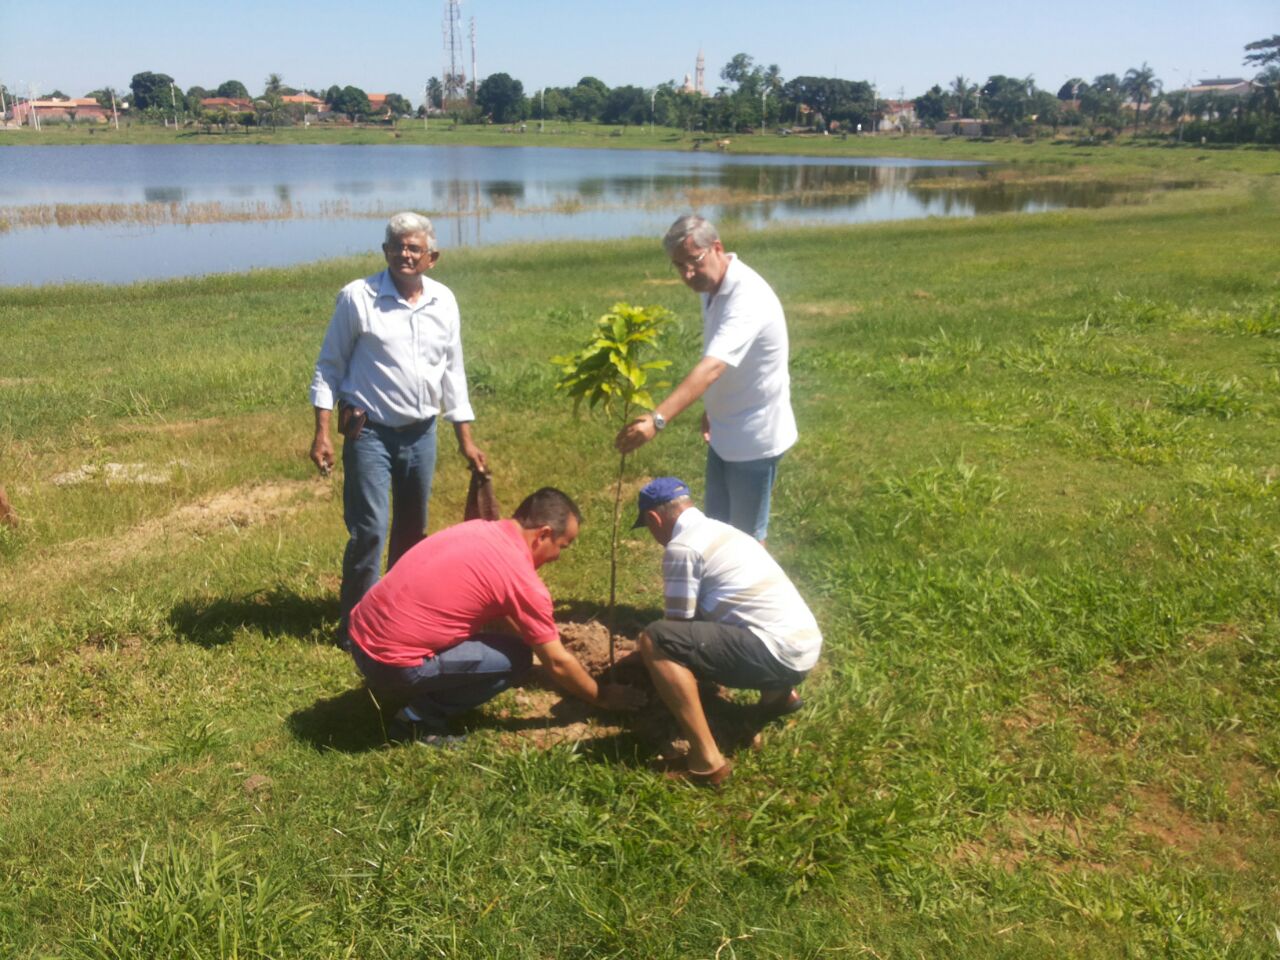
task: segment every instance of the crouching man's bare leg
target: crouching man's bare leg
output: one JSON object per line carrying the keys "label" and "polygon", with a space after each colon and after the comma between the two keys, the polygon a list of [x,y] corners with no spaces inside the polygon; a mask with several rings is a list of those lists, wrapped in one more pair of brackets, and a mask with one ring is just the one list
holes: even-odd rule
{"label": "crouching man's bare leg", "polygon": [[726,762],[713,737],[702,706],[695,675],[686,667],[666,657],[653,642],[646,631],[641,633],[638,646],[647,669],[662,700],[675,718],[690,744],[690,751],[687,763],[689,771],[696,774],[707,774],[721,769]]}

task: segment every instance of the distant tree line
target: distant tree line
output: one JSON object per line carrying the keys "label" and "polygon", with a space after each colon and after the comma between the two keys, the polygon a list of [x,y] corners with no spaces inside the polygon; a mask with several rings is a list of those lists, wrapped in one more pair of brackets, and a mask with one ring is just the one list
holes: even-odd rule
{"label": "distant tree line", "polygon": [[[256,97],[239,80],[227,80],[212,88],[193,86],[182,91],[170,75],[150,72],[134,74],[127,93],[105,87],[88,94],[107,108],[129,101],[136,116],[153,121],[275,127],[297,123],[318,109],[285,102],[284,98],[304,92],[322,102],[326,115],[387,122],[428,112],[446,114],[456,123],[595,123],[621,127],[651,124],[716,135],[782,128],[790,132],[848,133],[889,127],[911,130],[906,107],[913,108],[915,125],[928,129],[976,121],[986,134],[1026,136],[1065,129],[1092,137],[1111,137],[1129,129],[1133,134],[1221,142],[1280,143],[1280,34],[1245,45],[1244,65],[1259,69],[1243,93],[1166,91],[1146,62],[1123,73],[1069,79],[1055,91],[1040,89],[1033,78],[992,74],[982,83],[958,75],[944,87],[939,83],[907,103],[883,99],[869,81],[805,75],[785,80],[776,65],[763,66],[746,53],[737,54],[719,71],[720,85],[706,95],[670,81],[649,88],[627,85],[611,88],[596,77],[584,76],[575,85],[527,91],[520,81],[501,71],[480,81],[472,97],[446,103],[440,78],[428,80],[425,104],[415,110],[407,98],[392,92],[375,112],[365,91],[352,85],[303,90],[286,85],[280,75],[272,72]],[[202,102],[213,97],[243,102],[247,107],[206,109]]]}
{"label": "distant tree line", "polygon": [[521,83],[503,72],[486,78],[477,88],[472,119],[505,124],[528,121],[601,123],[618,127],[652,125],[712,133],[743,132],[782,126],[820,130],[869,129],[876,115],[877,103],[872,86],[868,82],[806,76],[784,81],[777,65],[757,65],[751,56],[739,52],[720,71],[721,86],[707,96],[669,81],[650,88],[627,85],[611,88],[597,78],[588,75],[570,87],[550,87],[526,93]]}
{"label": "distant tree line", "polygon": [[[1222,142],[1280,143],[1280,35],[1246,44],[1244,65],[1260,68],[1245,93],[1166,91],[1147,62],[1120,74],[1102,74],[1090,80],[1071,78],[1055,91],[1040,89],[1033,78],[992,74],[982,83],[960,76],[909,101],[917,125],[931,130],[951,119],[978,121],[989,135],[1027,135],[1065,129],[1090,137],[1112,137],[1128,130],[1134,134]],[[474,103],[451,107],[455,119],[506,124],[536,120],[559,122],[592,122],[620,126],[653,124],[718,134],[784,127],[792,131],[850,132],[874,130],[901,122],[906,104],[885,99],[867,81],[803,75],[785,81],[776,65],[763,66],[744,53],[735,55],[718,74],[723,83],[710,95],[687,91],[672,81],[648,89],[632,86],[610,88],[596,77],[584,77],[574,87],[550,87],[527,94],[521,83],[503,72],[492,75],[479,85]]]}
{"label": "distant tree line", "polygon": [[[313,116],[320,112],[339,115],[351,121],[378,120],[393,123],[402,118],[413,116],[414,108],[407,98],[397,93],[388,93],[379,110],[375,111],[366,92],[354,86],[332,86],[327,89],[301,89],[285,84],[280,74],[272,73],[266,79],[261,93],[255,96],[240,80],[227,80],[215,87],[192,86],[183,91],[171,75],[146,71],[133,75],[127,92],[105,87],[86,93],[107,109],[111,109],[113,97],[118,108],[128,103],[133,115],[145,121],[159,122],[202,123],[208,126],[285,126],[300,123],[309,114]],[[319,105],[304,106],[284,99],[304,93],[314,98]],[[220,105],[208,109],[203,102],[211,99],[238,101],[244,106]]]}

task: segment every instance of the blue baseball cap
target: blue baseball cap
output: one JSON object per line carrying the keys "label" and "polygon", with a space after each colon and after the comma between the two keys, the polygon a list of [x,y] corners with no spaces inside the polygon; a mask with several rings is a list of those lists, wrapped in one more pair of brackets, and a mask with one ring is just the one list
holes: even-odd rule
{"label": "blue baseball cap", "polygon": [[638,515],[632,529],[645,526],[645,513],[678,498],[691,496],[689,488],[682,480],[674,477],[660,477],[653,480],[641,489],[638,495]]}

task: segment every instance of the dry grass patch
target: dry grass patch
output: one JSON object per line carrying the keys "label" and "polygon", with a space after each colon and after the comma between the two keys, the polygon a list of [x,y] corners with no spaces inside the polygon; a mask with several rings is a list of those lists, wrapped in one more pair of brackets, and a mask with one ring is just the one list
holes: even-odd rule
{"label": "dry grass patch", "polygon": [[101,571],[118,568],[145,554],[154,557],[176,552],[172,544],[205,537],[230,529],[241,530],[285,517],[300,509],[303,501],[327,499],[332,495],[328,485],[311,479],[244,486],[214,494],[195,503],[184,505],[164,515],[148,519],[123,532],[99,539],[72,541],[34,561],[8,570],[0,578],[0,590],[24,595],[35,589],[49,591],[80,579],[97,580]]}
{"label": "dry grass patch", "polygon": [[863,311],[863,307],[857,304],[830,302],[790,302],[785,305],[785,310],[789,315],[811,317],[843,317],[859,314]]}

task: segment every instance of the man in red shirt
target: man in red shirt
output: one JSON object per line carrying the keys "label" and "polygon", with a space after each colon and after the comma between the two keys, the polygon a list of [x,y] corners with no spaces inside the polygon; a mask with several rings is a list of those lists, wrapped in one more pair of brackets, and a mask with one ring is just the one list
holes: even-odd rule
{"label": "man in red shirt", "polygon": [[[635,710],[645,701],[643,693],[627,686],[597,683],[559,639],[550,593],[535,571],[542,565],[554,561],[577,537],[582,515],[572,500],[560,491],[547,486],[526,497],[509,520],[472,520],[440,531],[411,548],[352,610],[349,626],[354,661],[379,701],[404,704],[388,726],[388,739],[444,746],[461,739],[447,735],[448,719],[485,702],[521,680],[531,668],[534,652],[553,681],[564,691],[592,705],[609,710]],[[493,623],[505,620],[518,631],[518,636],[492,630]]]}

